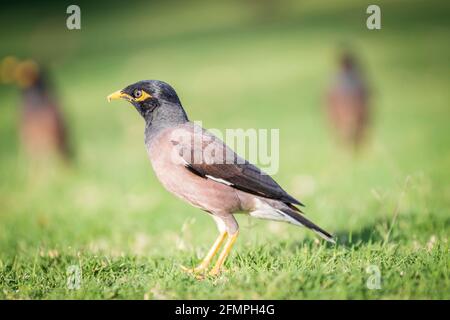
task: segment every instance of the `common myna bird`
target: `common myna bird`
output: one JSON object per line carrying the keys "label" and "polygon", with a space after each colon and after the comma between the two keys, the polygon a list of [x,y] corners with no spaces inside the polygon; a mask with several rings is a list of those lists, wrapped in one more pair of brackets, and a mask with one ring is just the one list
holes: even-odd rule
{"label": "common myna bird", "polygon": [[228,238],[214,266],[210,271],[209,275],[217,275],[237,238],[239,227],[234,214],[243,212],[258,218],[282,221],[309,228],[328,241],[334,242],[333,236],[303,216],[297,206],[303,206],[300,202],[286,192],[269,176],[265,174],[258,168],[239,156],[222,141],[211,133],[189,120],[174,89],[164,81],[148,80],[135,83],[108,96],[108,101],[121,98],[130,102],[145,120],[145,143],[149,157],[156,175],[165,188],[188,203],[209,213],[216,223],[220,234],[200,265],[192,269],[182,268],[186,271],[198,273],[205,271],[227,237]]}
{"label": "common myna bird", "polygon": [[346,51],[340,58],[339,65],[339,71],[328,90],[327,95],[327,114],[333,130],[340,141],[356,150],[359,148],[364,140],[368,126],[369,118],[368,92],[366,84],[361,74],[358,66],[353,55]]}
{"label": "common myna bird", "polygon": [[21,90],[21,114],[19,127],[21,140],[23,146],[28,155],[33,158],[39,158],[57,155],[66,160],[69,158],[69,149],[65,124],[58,104],[52,88],[49,84],[42,66],[31,60],[26,60],[19,63],[15,69],[14,74],[15,81]]}

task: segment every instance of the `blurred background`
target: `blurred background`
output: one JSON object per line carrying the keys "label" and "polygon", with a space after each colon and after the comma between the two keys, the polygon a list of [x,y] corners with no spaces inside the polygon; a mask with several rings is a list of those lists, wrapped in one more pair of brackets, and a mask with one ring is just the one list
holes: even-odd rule
{"label": "blurred background", "polygon": [[[326,229],[337,234],[343,243],[384,241],[387,237],[412,248],[414,241],[424,245],[432,238],[447,239],[449,229],[450,181],[449,75],[450,71],[449,6],[447,1],[375,1],[381,8],[382,30],[368,30],[366,8],[373,2],[354,0],[330,1],[255,1],[171,1],[78,1],[81,11],[81,30],[68,30],[66,9],[71,3],[64,1],[24,1],[3,3],[0,15],[0,60],[13,55],[3,66],[29,61],[32,70],[46,71],[46,85],[37,85],[37,75],[32,72],[33,84],[19,86],[4,70],[0,93],[0,266],[22,264],[25,269],[38,257],[65,256],[53,270],[61,270],[78,255],[168,257],[174,261],[185,262],[195,251],[199,257],[217,235],[213,221],[201,211],[190,207],[168,194],[157,181],[149,163],[143,143],[143,120],[128,103],[107,104],[106,95],[141,79],[158,79],[170,83],[176,90],[191,120],[201,120],[205,128],[280,128],[280,170],[274,177],[286,190],[306,203],[308,216]],[[312,234],[292,226],[240,217],[242,233],[237,250],[253,245],[314,239]],[[55,130],[43,134],[54,136],[63,159],[38,156],[28,131],[27,116],[38,105],[50,106],[48,120]],[[357,71],[348,71],[345,60],[347,52],[354,58]],[[350,100],[354,104],[340,116],[339,105]],[[394,216],[396,227],[390,228]]]}

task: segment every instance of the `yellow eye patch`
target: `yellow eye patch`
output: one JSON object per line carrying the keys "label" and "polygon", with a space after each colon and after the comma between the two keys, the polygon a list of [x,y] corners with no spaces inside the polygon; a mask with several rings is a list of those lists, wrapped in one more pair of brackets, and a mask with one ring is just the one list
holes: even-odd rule
{"label": "yellow eye patch", "polygon": [[152,96],[146,92],[142,90],[140,90],[141,95],[139,97],[135,98],[133,98],[135,101],[140,102],[144,101],[150,98],[152,98]]}

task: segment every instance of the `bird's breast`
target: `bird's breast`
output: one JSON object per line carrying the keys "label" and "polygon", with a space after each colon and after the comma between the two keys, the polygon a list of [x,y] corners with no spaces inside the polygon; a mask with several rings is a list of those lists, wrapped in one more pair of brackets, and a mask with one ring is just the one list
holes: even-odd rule
{"label": "bird's breast", "polygon": [[188,170],[185,166],[184,161],[171,142],[168,134],[163,133],[154,139],[151,144],[147,145],[147,151],[154,171],[158,179],[167,190],[194,206],[198,207],[211,212],[235,212],[240,210],[240,201],[235,190],[230,187],[196,175]]}

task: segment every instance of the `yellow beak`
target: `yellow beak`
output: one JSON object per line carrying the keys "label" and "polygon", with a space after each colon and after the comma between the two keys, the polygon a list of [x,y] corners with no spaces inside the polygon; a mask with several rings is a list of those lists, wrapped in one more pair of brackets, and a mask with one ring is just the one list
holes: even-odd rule
{"label": "yellow beak", "polygon": [[112,100],[122,99],[129,100],[129,101],[132,100],[132,97],[125,93],[120,90],[117,91],[107,96],[108,103],[109,102]]}

